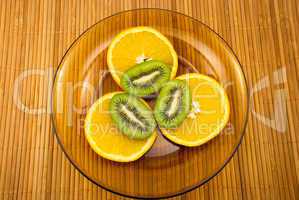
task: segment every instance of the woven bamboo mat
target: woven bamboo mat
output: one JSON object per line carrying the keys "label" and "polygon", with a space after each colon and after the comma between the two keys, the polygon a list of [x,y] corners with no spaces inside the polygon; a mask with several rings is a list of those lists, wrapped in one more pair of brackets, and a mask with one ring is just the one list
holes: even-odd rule
{"label": "woven bamboo mat", "polygon": [[[295,0],[252,0],[248,1],[228,0],[179,0],[175,1],[167,0],[145,1],[113,0],[91,1],[59,0],[55,1],[47,0],[1,0],[0,5],[0,153],[0,199],[123,199],[121,197],[105,191],[94,185],[81,175],[67,160],[52,133],[49,112],[49,83],[60,60],[71,43],[87,28],[102,18],[123,10],[145,7],[156,7],[174,10],[191,16],[207,24],[223,37],[232,47],[244,68],[251,91],[251,112],[245,138],[237,153],[221,173],[204,186],[175,199],[299,199],[299,133],[299,105],[299,3]],[[25,112],[28,107],[40,114]],[[28,68],[32,74],[27,78]]]}

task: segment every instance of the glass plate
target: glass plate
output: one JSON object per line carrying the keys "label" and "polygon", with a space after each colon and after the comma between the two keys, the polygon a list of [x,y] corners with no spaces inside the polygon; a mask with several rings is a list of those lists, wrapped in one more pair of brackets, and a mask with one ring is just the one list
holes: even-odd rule
{"label": "glass plate", "polygon": [[[52,93],[52,120],[55,134],[63,151],[71,162],[84,176],[97,185],[110,191],[124,196],[142,198],[161,198],[174,196],[187,192],[204,184],[221,171],[235,153],[243,137],[248,115],[248,93],[245,78],[239,62],[231,49],[222,38],[206,25],[197,20],[179,13],[160,9],[136,9],[115,14],[100,21],[88,29],[73,43],[64,56],[56,73]],[[86,112],[96,99],[105,94],[120,89],[113,80],[108,70],[106,60],[107,48],[112,38],[122,30],[133,26],[149,26],[157,29],[170,39],[179,57],[179,67],[178,74],[197,72],[210,76],[218,80],[225,88],[230,101],[231,112],[229,123],[220,135],[200,147],[190,148],[175,145],[160,135],[151,150],[140,159],[130,163],[119,163],[107,160],[99,156],[91,149],[84,136],[83,124]]]}

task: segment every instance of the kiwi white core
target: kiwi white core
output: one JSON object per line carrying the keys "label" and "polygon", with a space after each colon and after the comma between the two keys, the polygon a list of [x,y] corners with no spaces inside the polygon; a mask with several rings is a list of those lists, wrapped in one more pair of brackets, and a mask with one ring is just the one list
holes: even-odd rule
{"label": "kiwi white core", "polygon": [[166,112],[166,114],[169,118],[170,117],[174,114],[176,113],[179,108],[181,95],[182,95],[182,91],[179,89],[178,89],[172,94],[173,98],[172,96],[172,102],[171,100],[169,108]]}
{"label": "kiwi white core", "polygon": [[138,124],[143,128],[145,128],[145,124],[137,118],[133,112],[128,109],[125,105],[121,105],[120,107],[120,111],[122,112],[130,119],[134,122]]}
{"label": "kiwi white core", "polygon": [[142,85],[147,82],[154,79],[155,78],[161,74],[161,72],[159,71],[153,71],[152,73],[142,76],[134,80],[133,83],[135,85]]}

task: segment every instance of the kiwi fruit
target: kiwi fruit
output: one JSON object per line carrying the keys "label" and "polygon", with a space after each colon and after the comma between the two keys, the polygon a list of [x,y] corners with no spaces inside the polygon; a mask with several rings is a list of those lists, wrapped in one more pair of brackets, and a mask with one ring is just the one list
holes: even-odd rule
{"label": "kiwi fruit", "polygon": [[118,93],[113,96],[110,102],[109,108],[112,120],[120,131],[127,136],[132,139],[144,139],[150,136],[154,131],[156,127],[156,123],[154,118],[153,113],[149,106],[140,98],[126,93]]}
{"label": "kiwi fruit", "polygon": [[164,63],[160,61],[154,60],[149,60],[136,65],[129,69],[122,75],[121,79],[121,83],[120,83],[124,90],[131,94],[141,97],[146,97],[154,94],[158,92],[161,87],[168,81],[169,81],[171,72],[170,67]]}
{"label": "kiwi fruit", "polygon": [[154,115],[157,122],[160,127],[165,128],[176,128],[182,123],[189,113],[191,108],[191,103],[192,99],[191,94],[189,87],[185,81],[179,80],[172,80],[165,84],[161,90],[157,99],[154,110]]}

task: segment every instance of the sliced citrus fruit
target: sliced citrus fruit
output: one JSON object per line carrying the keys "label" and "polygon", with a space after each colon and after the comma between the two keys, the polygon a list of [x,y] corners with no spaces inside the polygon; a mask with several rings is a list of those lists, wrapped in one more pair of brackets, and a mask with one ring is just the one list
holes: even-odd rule
{"label": "sliced citrus fruit", "polygon": [[178,65],[178,58],[176,53],[172,45],[168,39],[158,31],[155,29],[148,27],[139,26],[139,27],[130,28],[123,31],[118,34],[112,41],[108,49],[107,56],[107,60],[108,66],[114,80],[120,85],[120,78],[124,72],[135,65],[147,60],[158,60],[163,62],[171,67],[171,73],[170,77],[174,78],[176,74]]}
{"label": "sliced citrus fruit", "polygon": [[109,107],[110,101],[114,95],[121,92],[113,92],[103,96],[95,102],[89,110],[86,117],[84,126],[85,132],[85,136],[92,149],[98,154],[103,157],[110,160],[121,162],[128,162],[136,160],[146,153],[151,147],[155,140],[157,136],[156,130],[149,138],[142,140],[135,140],[129,138],[119,131],[112,121],[109,111]]}
{"label": "sliced citrus fruit", "polygon": [[207,76],[195,73],[180,75],[177,79],[184,80],[188,83],[192,94],[192,107],[191,111],[188,116],[178,128],[172,129],[161,129],[161,132],[170,140],[178,144],[186,146],[198,146],[205,143],[213,138],[218,135],[228,122],[230,110],[228,98],[223,87],[215,80]]}

